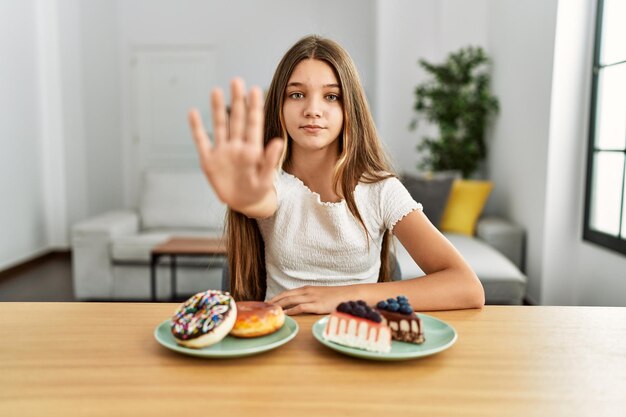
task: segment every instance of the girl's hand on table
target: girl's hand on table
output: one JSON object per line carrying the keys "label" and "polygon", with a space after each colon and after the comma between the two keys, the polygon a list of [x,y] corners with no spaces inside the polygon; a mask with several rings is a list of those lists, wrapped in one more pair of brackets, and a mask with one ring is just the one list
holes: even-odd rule
{"label": "girl's hand on table", "polygon": [[338,304],[350,298],[347,289],[348,286],[334,286],[330,287],[310,286],[304,286],[299,288],[285,291],[268,301],[274,303],[282,307],[286,315],[294,315],[307,313],[314,314],[328,314],[335,310]]}
{"label": "girl's hand on table", "polygon": [[230,118],[228,118],[222,90],[218,89],[212,90],[211,99],[213,122],[213,144],[209,138],[198,111],[194,109],[189,112],[189,122],[203,171],[219,198],[231,208],[240,211],[259,203],[273,191],[274,172],[283,148],[283,142],[280,138],[274,139],[264,148],[263,137],[264,121],[262,95],[259,88],[252,88],[247,98],[243,79],[234,79],[231,84],[231,105]]}

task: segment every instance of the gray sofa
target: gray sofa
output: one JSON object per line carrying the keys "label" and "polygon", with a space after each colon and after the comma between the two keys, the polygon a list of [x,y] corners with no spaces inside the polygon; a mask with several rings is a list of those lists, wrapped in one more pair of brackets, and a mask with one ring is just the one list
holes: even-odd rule
{"label": "gray sofa", "polygon": [[[149,171],[144,175],[138,209],[112,211],[74,224],[71,231],[74,293],[78,300],[148,300],[150,296],[150,252],[153,247],[173,236],[222,236],[226,208],[216,197],[200,171]],[[475,270],[485,288],[487,302],[491,304],[520,304],[525,292],[526,278],[520,271],[523,253],[523,230],[503,220],[492,218],[480,219],[476,237],[447,234],[450,240]],[[205,257],[182,258],[177,259],[177,294],[184,295],[211,288],[218,289],[222,286],[223,260]],[[422,272],[399,242],[396,243],[396,255],[403,278],[421,276]],[[164,257],[157,270],[157,299],[168,299],[171,294],[168,257]]]}

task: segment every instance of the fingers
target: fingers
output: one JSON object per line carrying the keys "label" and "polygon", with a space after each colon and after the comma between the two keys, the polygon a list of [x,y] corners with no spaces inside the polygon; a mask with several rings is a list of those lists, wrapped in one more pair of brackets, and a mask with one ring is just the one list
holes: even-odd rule
{"label": "fingers", "polygon": [[326,295],[330,287],[321,287],[306,286],[285,291],[279,294],[268,302],[278,305],[284,309],[285,314],[291,315],[307,313],[322,314],[327,313],[333,310],[337,303],[331,300],[329,305]]}
{"label": "fingers", "polygon": [[192,134],[198,153],[200,157],[201,163],[207,158],[211,150],[211,146],[209,138],[207,134],[201,118],[199,113],[197,109],[191,109],[189,113],[189,122]]}
{"label": "fingers", "polygon": [[322,312],[317,303],[315,302],[309,297],[305,295],[288,295],[284,297],[280,295],[274,298],[278,301],[270,301],[284,309],[284,313],[287,315],[294,315],[308,313],[320,313]]}
{"label": "fingers", "polygon": [[310,297],[303,295],[293,295],[282,298],[274,303],[274,304],[278,305],[284,309],[311,302],[312,301]]}
{"label": "fingers", "polygon": [[214,89],[211,94],[211,101],[213,121],[213,125],[215,146],[219,146],[227,141],[227,121],[226,110],[223,93],[221,89]]}
{"label": "fingers", "polygon": [[292,308],[290,308],[283,311],[287,315],[296,315],[300,314],[313,313],[313,314],[318,313],[317,309],[316,309],[314,304],[310,303],[306,303],[308,304],[300,304]]}
{"label": "fingers", "polygon": [[286,298],[296,295],[302,294],[306,286],[305,287],[301,287],[284,291],[278,294],[268,301],[270,303],[278,304],[283,300]]}
{"label": "fingers", "polygon": [[298,314],[308,312],[315,312],[317,309],[317,299],[318,298],[308,292],[309,286],[302,287],[285,291],[279,294],[269,301],[269,302],[277,305],[284,309],[286,314],[292,313],[293,314]]}
{"label": "fingers", "polygon": [[237,77],[231,81],[231,100],[230,115],[226,115],[226,108],[222,91],[218,88],[212,92],[211,101],[213,112],[215,144],[217,146],[229,140],[238,140],[247,141],[262,146],[263,142],[263,106],[261,90],[257,87],[251,89],[247,104],[246,99],[245,85],[243,80]]}
{"label": "fingers", "polygon": [[249,142],[259,146],[263,146],[263,127],[264,123],[263,116],[263,106],[261,90],[257,87],[253,87],[249,94],[246,133],[246,140]]}
{"label": "fingers", "polygon": [[276,168],[280,159],[282,155],[284,144],[284,140],[281,138],[274,138],[267,146],[265,150],[265,159],[263,165],[261,169],[261,176],[270,176]]}
{"label": "fingers", "polygon": [[270,303],[278,305],[284,308],[289,306],[290,305],[287,301],[286,303],[285,300],[294,295],[298,294],[300,289],[293,289],[291,290],[287,290],[277,295],[268,301]]}
{"label": "fingers", "polygon": [[242,79],[236,78],[231,81],[231,100],[230,123],[230,140],[244,140],[245,127],[246,121],[245,87]]}

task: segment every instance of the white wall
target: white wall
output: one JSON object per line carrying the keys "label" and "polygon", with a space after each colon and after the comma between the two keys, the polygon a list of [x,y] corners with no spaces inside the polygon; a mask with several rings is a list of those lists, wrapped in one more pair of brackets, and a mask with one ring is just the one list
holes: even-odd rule
{"label": "white wall", "polygon": [[542,303],[561,305],[617,305],[626,306],[626,257],[581,240],[584,209],[584,199],[586,151],[588,137],[591,83],[591,69],[595,16],[595,0],[571,0],[559,3],[556,37],[550,120],[550,137],[545,214],[544,246],[545,252],[542,268]]}
{"label": "white wall", "polygon": [[[82,147],[85,164],[85,185],[87,193],[85,217],[124,206],[123,195],[124,181],[122,143],[122,109],[121,94],[127,87],[120,83],[119,54],[117,39],[118,33],[118,2],[102,0],[91,0],[87,2],[78,2],[79,9],[81,45],[79,50],[80,60],[81,85],[84,124],[83,129]],[[73,218],[72,223],[81,218]]]}
{"label": "white wall", "polygon": [[64,134],[64,162],[66,222],[66,228],[78,219],[86,218],[88,212],[89,196],[94,187],[88,187],[87,174],[88,161],[86,160],[85,141],[85,116],[83,102],[83,90],[82,45],[84,36],[81,25],[80,4],[81,0],[63,0],[58,3],[58,41],[61,72],[60,87],[62,91],[62,123]]}
{"label": "white wall", "polygon": [[37,0],[36,7],[37,46],[39,82],[39,97],[38,104],[40,111],[39,147],[41,155],[42,182],[46,233],[48,247],[65,247],[68,237],[66,178],[66,163],[65,159],[66,147],[65,138],[66,134],[64,125],[61,44],[60,8],[57,0]]}
{"label": "white wall", "polygon": [[488,177],[495,180],[495,186],[488,205],[488,211],[503,214],[525,227],[527,234],[526,272],[529,279],[528,294],[533,301],[539,302],[541,295],[542,264],[545,254],[543,235],[545,225],[546,185],[550,120],[550,101],[552,78],[557,0],[531,0],[522,2],[515,0],[490,0],[488,13],[489,25],[489,51],[494,62],[492,84],[494,92],[500,102],[501,111],[495,122],[489,144],[489,155],[487,163]]}
{"label": "white wall", "polygon": [[423,58],[431,62],[442,62],[447,54],[461,47],[472,45],[487,48],[487,2],[483,0],[464,1],[460,0],[378,0],[377,5],[377,90],[376,99],[373,104],[378,130],[394,160],[395,167],[400,172],[415,172],[420,159],[416,147],[424,135],[432,134],[433,128],[425,122],[421,122],[416,131],[409,131],[408,126],[413,118],[414,92],[415,87],[426,79],[426,75],[419,65],[418,60]]}
{"label": "white wall", "polygon": [[40,144],[41,124],[40,91],[37,19],[37,1],[21,1],[19,2],[0,2],[0,88],[0,193],[0,269],[37,254],[47,249],[48,243],[43,191],[42,149]]}

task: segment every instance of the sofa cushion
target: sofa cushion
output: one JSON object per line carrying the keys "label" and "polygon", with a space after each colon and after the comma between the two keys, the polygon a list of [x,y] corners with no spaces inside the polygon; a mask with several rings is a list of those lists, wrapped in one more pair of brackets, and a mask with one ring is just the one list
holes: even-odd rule
{"label": "sofa cushion", "polygon": [[454,181],[447,204],[444,211],[441,221],[441,230],[445,232],[456,233],[461,233],[470,236],[474,236],[477,221],[481,214],[493,187],[492,181],[466,180],[459,179]]}
{"label": "sofa cushion", "polygon": [[151,249],[156,246],[168,240],[171,235],[164,233],[144,233],[140,234],[120,236],[116,237],[111,240],[111,257],[114,262],[149,262]]}
{"label": "sofa cushion", "polygon": [[449,197],[454,177],[415,176],[405,174],[400,178],[403,184],[409,192],[415,201],[422,204],[424,213],[429,220],[438,228],[440,228],[441,219]]}
{"label": "sofa cushion", "polygon": [[136,211],[126,210],[117,210],[104,213],[98,216],[80,221],[72,226],[72,241],[83,239],[102,238],[106,239],[112,236],[132,234],[137,233],[139,228],[139,219]]}
{"label": "sofa cushion", "polygon": [[[480,280],[484,288],[487,304],[518,304],[522,302],[526,287],[526,278],[511,261],[499,252],[479,239],[460,234],[446,233],[445,235],[470,265]],[[396,257],[400,266],[403,279],[418,277],[425,275],[398,240],[394,239],[395,243]]]}
{"label": "sofa cushion", "polygon": [[[176,229],[162,229],[133,235],[118,236],[111,239],[111,257],[114,263],[140,263],[145,264],[149,263],[152,248],[160,244],[164,243],[170,238],[174,236],[179,237],[214,237],[221,236],[221,234],[197,231]],[[201,263],[203,263],[202,257],[192,257],[190,259],[195,259]],[[181,259],[188,257],[180,257]]]}
{"label": "sofa cushion", "polygon": [[144,174],[139,211],[143,229],[176,228],[198,228],[223,231],[226,207],[216,196],[201,171],[170,171],[152,170]]}

